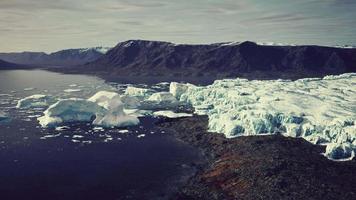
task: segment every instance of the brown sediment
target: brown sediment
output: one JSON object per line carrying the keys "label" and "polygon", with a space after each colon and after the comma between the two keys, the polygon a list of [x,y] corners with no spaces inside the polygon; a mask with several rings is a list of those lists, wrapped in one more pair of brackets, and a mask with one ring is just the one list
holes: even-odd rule
{"label": "brown sediment", "polygon": [[173,199],[272,199],[356,199],[356,161],[337,162],[329,160],[321,154],[325,147],[311,144],[300,138],[290,138],[279,135],[239,137],[232,139],[226,139],[222,134],[208,133],[207,128],[208,120],[206,116],[194,116],[196,117],[164,121],[158,124],[163,129],[168,130],[181,140],[199,148],[208,160],[206,164],[201,164],[200,169],[195,176],[191,178],[184,188]]}

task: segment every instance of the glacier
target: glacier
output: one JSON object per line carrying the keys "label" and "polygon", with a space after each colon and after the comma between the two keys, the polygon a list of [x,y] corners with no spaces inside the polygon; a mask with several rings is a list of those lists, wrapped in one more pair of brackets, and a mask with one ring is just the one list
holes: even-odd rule
{"label": "glacier", "polygon": [[193,105],[196,114],[209,115],[209,132],[224,133],[227,138],[232,138],[240,136],[283,133],[282,134],[289,137],[301,137],[314,144],[322,144],[327,146],[325,156],[331,159],[345,159],[350,158],[355,154],[356,145],[356,73],[349,73],[337,76],[327,76],[323,78],[307,78],[294,81],[286,80],[263,80],[231,79],[217,80],[209,86],[196,86],[191,84],[177,83],[171,83],[170,91],[179,101]]}

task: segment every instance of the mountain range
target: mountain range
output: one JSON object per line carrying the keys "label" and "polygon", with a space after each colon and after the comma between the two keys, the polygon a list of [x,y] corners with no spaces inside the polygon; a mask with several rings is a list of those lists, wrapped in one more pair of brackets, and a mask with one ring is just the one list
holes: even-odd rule
{"label": "mountain range", "polygon": [[0,59],[10,62],[29,65],[56,66],[71,66],[64,68],[56,68],[55,70],[61,71],[67,73],[86,73],[102,75],[119,76],[145,76],[149,77],[154,76],[177,77],[212,77],[216,78],[229,77],[241,77],[262,79],[288,78],[292,79],[308,77],[318,77],[330,74],[339,74],[349,72],[356,72],[356,48],[350,48],[330,47],[311,45],[290,45],[258,44],[251,41],[194,45],[195,44],[176,44],[168,42],[140,40],[131,40],[119,43],[105,53],[94,49],[75,49],[65,50],[49,54],[28,52],[17,54],[0,54]]}
{"label": "mountain range", "polygon": [[287,46],[259,45],[253,42],[248,41],[240,43],[222,43],[203,45],[175,44],[167,42],[136,40],[132,40],[120,43],[98,59],[75,68],[92,72],[101,73],[107,73],[119,75],[146,76],[179,76],[183,77],[190,76],[206,76],[229,77],[239,76],[250,78],[296,78],[318,76],[322,76],[328,74],[338,74],[348,72],[356,72],[356,49],[352,48],[343,48],[316,46]]}
{"label": "mountain range", "polygon": [[43,52],[30,52],[8,53],[0,53],[0,59],[9,62],[25,65],[37,67],[42,67],[65,66],[71,66],[80,65],[84,64],[88,62],[94,61],[103,55],[110,48],[104,47],[96,47],[94,48],[67,49],[48,54]]}

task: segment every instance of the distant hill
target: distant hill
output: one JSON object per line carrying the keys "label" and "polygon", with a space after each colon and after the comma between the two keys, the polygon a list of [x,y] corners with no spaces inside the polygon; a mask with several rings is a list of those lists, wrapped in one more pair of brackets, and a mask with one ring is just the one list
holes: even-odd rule
{"label": "distant hill", "polygon": [[9,69],[18,68],[16,69],[21,68],[26,68],[26,66],[12,63],[4,61],[5,60],[0,60],[0,70],[3,69]]}
{"label": "distant hill", "polygon": [[73,72],[78,71],[93,73],[127,76],[180,76],[184,77],[191,76],[195,77],[202,76],[232,77],[237,76],[251,78],[297,78],[317,76],[321,76],[327,74],[338,74],[348,72],[356,72],[356,49],[352,48],[343,48],[316,46],[301,46],[259,45],[253,42],[248,41],[240,43],[222,43],[202,45],[176,44],[166,42],[138,40],[130,40],[125,42],[120,43],[95,61],[73,68]]}
{"label": "distant hill", "polygon": [[31,52],[9,53],[0,53],[0,59],[9,62],[20,64],[28,65],[36,67],[39,66],[49,67],[54,66],[68,66],[81,65],[86,63],[91,62],[97,59],[105,53],[110,48],[102,47],[95,47],[97,48],[77,49],[71,49],[63,50],[49,54],[42,52]]}

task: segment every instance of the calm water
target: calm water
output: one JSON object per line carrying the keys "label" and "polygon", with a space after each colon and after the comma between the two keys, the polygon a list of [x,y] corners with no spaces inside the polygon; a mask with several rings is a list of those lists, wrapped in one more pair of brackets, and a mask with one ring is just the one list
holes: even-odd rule
{"label": "calm water", "polygon": [[[48,94],[60,98],[79,97],[86,98],[101,90],[123,91],[127,85],[123,84],[108,84],[97,78],[79,75],[65,75],[37,70],[32,71],[14,70],[12,71],[0,71],[0,110],[4,111],[9,114],[12,121],[0,124],[0,199],[34,199],[38,200],[45,199],[100,199],[104,200],[117,199],[167,199],[173,195],[195,170],[194,163],[202,161],[201,155],[194,149],[172,138],[169,133],[158,131],[154,124],[159,119],[147,117],[142,119],[139,126],[129,128],[127,133],[122,133],[120,129],[109,129],[101,130],[86,124],[66,124],[68,127],[60,131],[53,129],[41,129],[36,119],[44,111],[40,109],[30,109],[20,110],[15,108],[17,101],[24,97],[35,94]],[[157,85],[151,87],[159,90],[167,86]],[[72,89],[76,92],[65,92],[66,89]],[[137,137],[145,133],[145,137]]]}

